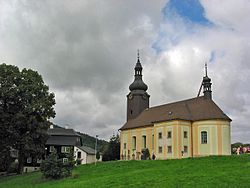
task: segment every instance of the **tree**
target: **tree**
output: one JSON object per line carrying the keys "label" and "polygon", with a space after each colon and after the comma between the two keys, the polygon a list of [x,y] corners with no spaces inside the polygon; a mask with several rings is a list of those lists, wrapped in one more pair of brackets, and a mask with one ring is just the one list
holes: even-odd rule
{"label": "tree", "polygon": [[40,157],[44,154],[45,143],[47,139],[47,130],[49,127],[50,123],[49,119],[55,117],[55,112],[53,107],[55,104],[54,94],[49,92],[49,88],[44,83],[41,75],[37,72],[30,69],[24,69],[20,72],[18,67],[11,65],[1,64],[0,67],[0,139],[0,147],[11,148],[17,149],[19,151],[18,158],[19,163],[18,172],[22,174],[25,157],[34,156]]}
{"label": "tree", "polygon": [[108,145],[105,151],[104,152],[102,160],[105,161],[116,160],[120,160],[120,139],[118,133],[116,136],[114,135],[111,137]]}
{"label": "tree", "polygon": [[75,162],[72,156],[72,155],[67,156],[67,158],[70,160],[67,162],[63,163],[62,159],[63,158],[59,159],[57,154],[56,153],[52,153],[44,160],[43,161],[41,165],[41,170],[43,174],[44,177],[47,178],[57,179],[67,177],[71,175],[72,174],[72,170],[74,166]]}
{"label": "tree", "polygon": [[98,150],[96,154],[96,159],[99,160],[100,158],[100,152]]}

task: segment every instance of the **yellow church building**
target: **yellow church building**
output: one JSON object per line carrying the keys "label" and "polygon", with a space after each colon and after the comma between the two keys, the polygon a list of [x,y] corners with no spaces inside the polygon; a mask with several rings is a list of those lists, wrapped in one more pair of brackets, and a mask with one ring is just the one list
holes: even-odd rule
{"label": "yellow church building", "polygon": [[121,140],[120,154],[122,160],[136,160],[141,159],[142,151],[147,148],[151,156],[155,155],[157,159],[170,159],[205,156],[212,155],[231,155],[231,131],[230,124],[231,120],[216,104],[212,99],[211,80],[207,75],[207,68],[202,84],[204,96],[198,97],[176,102],[153,107],[149,107],[149,101],[150,95],[146,92],[148,88],[142,79],[142,68],[139,57],[138,58],[135,68],[135,77],[134,81],[129,87],[130,91],[127,97],[127,121],[120,129],[120,142]]}

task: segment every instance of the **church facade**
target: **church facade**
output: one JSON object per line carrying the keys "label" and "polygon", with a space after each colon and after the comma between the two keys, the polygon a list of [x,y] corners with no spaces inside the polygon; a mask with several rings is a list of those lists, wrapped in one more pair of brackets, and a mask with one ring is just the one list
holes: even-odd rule
{"label": "church facade", "polygon": [[230,124],[231,120],[216,104],[212,99],[211,80],[207,74],[207,68],[202,84],[204,96],[193,98],[185,100],[153,107],[149,107],[149,100],[150,96],[147,92],[148,87],[142,80],[142,68],[139,57],[138,58],[135,68],[135,76],[134,81],[129,87],[130,91],[127,97],[127,121],[120,129],[121,148],[120,153],[122,160],[137,160],[142,158],[142,151],[147,148],[151,156],[154,154],[157,159],[170,159],[216,155],[231,155],[231,131]]}

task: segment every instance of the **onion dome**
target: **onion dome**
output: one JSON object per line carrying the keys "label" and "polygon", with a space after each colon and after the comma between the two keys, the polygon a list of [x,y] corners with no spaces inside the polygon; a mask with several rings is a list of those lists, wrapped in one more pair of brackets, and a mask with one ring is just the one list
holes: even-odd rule
{"label": "onion dome", "polygon": [[138,54],[138,58],[135,68],[134,67],[135,73],[135,77],[134,81],[129,87],[130,91],[137,90],[142,90],[146,91],[148,88],[148,86],[143,82],[142,77],[142,69],[143,69],[141,64],[140,61],[139,56],[139,52]]}

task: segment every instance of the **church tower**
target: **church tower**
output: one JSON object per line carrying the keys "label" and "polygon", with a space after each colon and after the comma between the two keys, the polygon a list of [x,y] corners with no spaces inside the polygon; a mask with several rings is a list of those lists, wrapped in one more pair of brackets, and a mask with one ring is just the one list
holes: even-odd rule
{"label": "church tower", "polygon": [[203,78],[203,83],[202,81],[203,88],[204,98],[207,99],[212,99],[212,95],[211,86],[212,85],[211,80],[207,75],[207,62],[205,65],[205,76]]}
{"label": "church tower", "polygon": [[134,81],[129,87],[130,92],[127,96],[127,121],[131,119],[133,119],[137,117],[141,112],[147,108],[149,108],[149,99],[150,95],[146,92],[148,88],[148,86],[143,82],[142,77],[142,66],[140,62],[139,54],[139,50],[138,53],[137,62],[134,69],[135,70]]}

